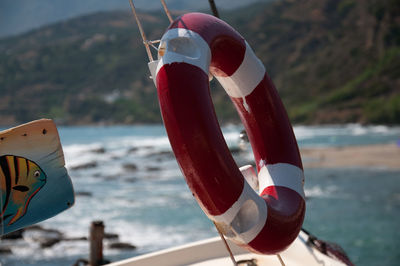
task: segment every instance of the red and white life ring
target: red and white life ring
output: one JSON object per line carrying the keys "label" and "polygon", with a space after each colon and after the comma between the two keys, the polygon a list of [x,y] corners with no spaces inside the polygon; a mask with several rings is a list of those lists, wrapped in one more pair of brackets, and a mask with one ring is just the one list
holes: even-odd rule
{"label": "red and white life ring", "polygon": [[[305,205],[303,185],[304,179],[302,164],[296,140],[284,107],[272,82],[269,78],[263,65],[240,34],[222,20],[209,15],[198,13],[189,13],[180,17],[173,22],[161,39],[159,50],[159,60],[149,64],[157,88],[162,117],[176,158],[190,188],[206,215],[215,222],[224,235],[251,251],[266,254],[275,254],[287,248],[297,236],[301,228],[305,212]],[[216,117],[209,90],[209,71],[220,82],[232,100],[246,129],[253,149],[258,175],[260,196],[258,195],[245,179],[257,178],[252,167],[246,167],[240,171],[235,163],[224,139]]]}

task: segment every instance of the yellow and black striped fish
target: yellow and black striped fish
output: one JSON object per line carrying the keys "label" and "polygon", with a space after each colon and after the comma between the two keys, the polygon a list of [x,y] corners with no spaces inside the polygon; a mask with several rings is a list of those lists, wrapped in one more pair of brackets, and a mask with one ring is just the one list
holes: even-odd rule
{"label": "yellow and black striped fish", "polygon": [[9,226],[25,215],[30,201],[35,194],[45,185],[47,177],[40,167],[34,162],[22,157],[11,155],[0,156],[0,182],[1,200],[0,205],[1,207],[0,224],[5,224],[7,220]]}

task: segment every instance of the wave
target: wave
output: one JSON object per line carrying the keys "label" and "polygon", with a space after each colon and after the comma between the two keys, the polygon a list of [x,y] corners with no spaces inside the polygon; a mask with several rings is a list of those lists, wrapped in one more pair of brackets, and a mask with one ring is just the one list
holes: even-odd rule
{"label": "wave", "polygon": [[331,198],[337,196],[337,191],[338,193],[339,189],[337,186],[330,185],[332,186],[323,187],[319,186],[314,186],[310,188],[305,188],[305,194],[307,198]]}
{"label": "wave", "polygon": [[366,126],[358,124],[348,124],[344,125],[337,125],[315,126],[294,126],[294,132],[295,134],[300,146],[320,146],[324,147],[329,146],[364,145],[382,143],[395,142],[400,138],[400,127],[392,127],[381,125],[376,125]]}
{"label": "wave", "polygon": [[[106,227],[106,232],[117,233],[122,241],[138,246],[137,254],[156,250],[217,235],[212,225],[201,211],[183,179],[182,175],[173,155],[168,139],[162,127],[132,127],[84,128],[82,133],[79,129],[69,130],[64,146],[65,160],[76,191],[87,193],[77,194],[75,206],[67,211],[42,223],[44,228],[59,228],[66,237],[80,237],[88,235],[89,227],[93,220],[104,220]],[[295,126],[294,131],[301,146],[332,146],[364,144],[397,140],[400,136],[400,127],[374,126],[365,126],[357,124],[334,126]],[[54,259],[68,257],[87,257],[88,249],[87,241],[60,242],[50,248],[42,249],[33,241],[17,243],[11,250],[15,253],[9,256],[26,260]],[[307,198],[313,198],[334,199],[345,196],[339,193],[339,187],[332,185],[322,186],[320,180],[304,190]],[[237,147],[241,126],[232,125],[223,129],[224,136],[229,147]],[[244,162],[254,162],[250,147],[246,152],[237,153]],[[105,254],[116,254],[121,251],[111,251],[106,245]],[[84,136],[87,132],[91,137]]]}

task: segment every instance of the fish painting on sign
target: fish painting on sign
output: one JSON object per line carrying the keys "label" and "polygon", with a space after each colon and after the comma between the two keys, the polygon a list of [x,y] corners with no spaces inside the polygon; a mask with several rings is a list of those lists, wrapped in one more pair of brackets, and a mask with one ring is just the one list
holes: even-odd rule
{"label": "fish painting on sign", "polygon": [[51,217],[67,209],[73,205],[74,201],[74,194],[72,184],[65,167],[64,157],[60,141],[56,127],[52,120],[42,119],[0,132],[0,191],[1,195],[0,200],[0,235],[2,235],[33,224]]}
{"label": "fish painting on sign", "polygon": [[0,216],[0,224],[5,223],[9,225],[13,224],[25,214],[29,203],[32,198],[46,183],[46,175],[37,164],[25,158],[11,155],[0,156],[0,172],[2,212]]}

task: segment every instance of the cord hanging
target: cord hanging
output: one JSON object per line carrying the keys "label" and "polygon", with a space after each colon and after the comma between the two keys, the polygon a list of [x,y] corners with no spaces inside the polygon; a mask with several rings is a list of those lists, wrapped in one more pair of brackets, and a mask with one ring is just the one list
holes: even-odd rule
{"label": "cord hanging", "polygon": [[209,0],[210,7],[214,16],[218,18],[219,18],[219,14],[215,3],[214,0]]}
{"label": "cord hanging", "polygon": [[280,254],[275,255],[277,256],[282,266],[285,266],[285,264],[281,256],[280,255]]}
{"label": "cord hanging", "polygon": [[161,2],[163,6],[165,12],[171,24],[173,21],[172,17],[166,5],[165,0],[161,0]]}
{"label": "cord hanging", "polygon": [[238,265],[229,246],[228,243],[227,243],[225,238],[222,233],[219,229],[215,222],[213,222],[219,234],[219,235],[223,241],[224,244],[229,254],[234,266],[238,266]]}
{"label": "cord hanging", "polygon": [[129,0],[132,12],[133,12],[136,22],[139,28],[139,30],[141,34],[143,42],[145,46],[148,57],[150,62],[154,61],[150,49],[148,41],[144,32],[141,24],[138,18],[135,7],[132,0]]}

